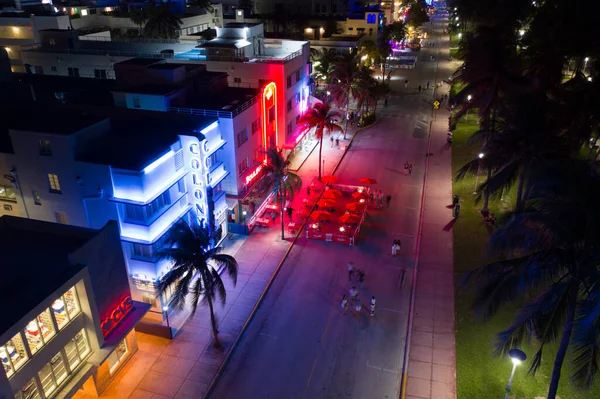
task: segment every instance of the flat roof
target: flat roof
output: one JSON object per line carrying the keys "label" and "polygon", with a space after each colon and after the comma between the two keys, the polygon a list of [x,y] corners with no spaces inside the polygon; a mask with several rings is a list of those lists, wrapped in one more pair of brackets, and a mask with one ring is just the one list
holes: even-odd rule
{"label": "flat roof", "polygon": [[184,89],[176,85],[164,84],[156,84],[152,85],[143,85],[127,86],[119,88],[115,88],[112,92],[121,92],[141,94],[157,95],[161,95],[165,96],[178,91],[182,90]]}
{"label": "flat roof", "polygon": [[251,44],[248,40],[242,39],[234,39],[218,38],[206,42],[195,47],[198,48],[228,48],[237,49],[245,47]]}
{"label": "flat roof", "polygon": [[108,165],[116,168],[135,171],[140,171],[169,150],[170,146],[177,142],[180,134],[194,134],[201,137],[200,130],[219,120],[215,117],[207,117],[164,112],[159,112],[123,109],[106,109],[106,116],[110,116],[111,130],[106,133],[85,141],[85,149],[75,157],[77,161]]}
{"label": "flat roof", "polygon": [[260,93],[260,89],[250,88],[242,88],[228,87],[222,89],[217,93],[213,93],[209,96],[203,95],[188,97],[184,106],[184,107],[210,110],[227,111],[232,111],[251,99],[255,97]]}
{"label": "flat roof", "polygon": [[185,64],[179,63],[158,63],[156,64],[150,65],[146,68],[151,69],[156,69],[173,70],[181,67],[185,67]]}
{"label": "flat roof", "polygon": [[22,131],[27,131],[52,134],[66,136],[76,133],[85,128],[86,128],[101,121],[106,118],[85,112],[70,112],[65,114],[57,115],[57,110],[49,105],[42,107],[38,103],[36,107],[16,107],[11,112],[7,112],[6,117],[2,124],[8,129]]}
{"label": "flat roof", "polygon": [[229,22],[225,24],[224,24],[223,28],[242,28],[249,27],[247,28],[254,27],[262,24],[260,23],[252,23],[234,22]]}
{"label": "flat roof", "polygon": [[147,66],[163,62],[163,59],[157,58],[151,58],[135,57],[137,58],[133,58],[126,60],[118,62],[117,65],[132,65]]}
{"label": "flat roof", "polygon": [[0,280],[0,291],[5,302],[10,302],[10,306],[5,307],[3,315],[0,319],[0,334],[3,334],[40,303],[51,295],[67,281],[83,269],[86,265],[74,265],[70,263],[68,258],[69,254],[77,250],[96,235],[99,231],[80,227],[10,216],[1,216],[0,221],[0,242],[2,242],[2,262],[1,266],[2,276]]}

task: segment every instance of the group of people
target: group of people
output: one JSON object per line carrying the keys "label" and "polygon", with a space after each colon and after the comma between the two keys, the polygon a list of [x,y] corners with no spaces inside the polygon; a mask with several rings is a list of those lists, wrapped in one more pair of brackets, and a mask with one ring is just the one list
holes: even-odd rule
{"label": "group of people", "polygon": [[396,256],[401,249],[401,240],[399,239],[394,239],[393,242],[391,254],[392,256]]}
{"label": "group of people", "polygon": [[404,166],[404,175],[412,175],[412,173],[413,165],[407,161],[406,162]]}
{"label": "group of people", "polygon": [[335,137],[331,136],[330,137],[331,148],[333,148],[335,142],[335,148],[339,148],[339,144],[340,140],[339,137],[333,138]]}
{"label": "group of people", "polygon": [[381,189],[377,190],[374,190],[370,191],[369,196],[370,196],[369,200],[379,208],[382,208],[384,199],[385,197],[386,204],[388,208],[389,208],[391,200],[391,194],[384,195]]}
{"label": "group of people", "polygon": [[[358,291],[356,286],[352,286],[349,291],[350,298],[345,294],[343,295],[341,303],[342,312],[345,314],[350,306],[352,306],[356,313],[359,315],[362,309],[362,304],[358,296]],[[353,262],[348,262],[348,278],[351,283],[355,273],[357,274],[358,281],[363,284],[364,280],[364,272],[360,269],[355,269]],[[376,301],[375,296],[372,296],[370,303],[370,316],[374,316],[375,312],[375,307]]]}

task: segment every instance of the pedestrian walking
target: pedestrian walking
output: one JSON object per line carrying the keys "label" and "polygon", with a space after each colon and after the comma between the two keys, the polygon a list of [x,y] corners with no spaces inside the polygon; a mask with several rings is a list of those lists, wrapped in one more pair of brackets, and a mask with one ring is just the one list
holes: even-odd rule
{"label": "pedestrian walking", "polygon": [[333,149],[334,143],[334,139],[332,135],[330,138],[331,149],[332,147]]}
{"label": "pedestrian walking", "polygon": [[341,303],[342,312],[345,314],[347,310],[348,306],[348,299],[346,295],[343,295]]}
{"label": "pedestrian walking", "polygon": [[409,166],[409,175],[413,175],[412,174],[413,165],[411,163]]}
{"label": "pedestrian walking", "polygon": [[372,296],[370,304],[370,316],[374,316],[375,312],[375,310],[376,300],[374,296]]}
{"label": "pedestrian walking", "polygon": [[427,81],[426,87],[428,90],[430,86],[430,82],[428,81]]}
{"label": "pedestrian walking", "polygon": [[386,97],[384,101],[384,107],[387,107],[388,103],[388,98]]}
{"label": "pedestrian walking", "polygon": [[387,208],[391,207],[390,206],[391,199],[391,195],[389,194],[387,195],[386,196],[386,200]]}
{"label": "pedestrian walking", "polygon": [[310,196],[311,190],[310,191],[310,186],[308,186],[306,190],[307,194],[307,196]]}
{"label": "pedestrian walking", "polygon": [[392,256],[396,256],[397,252],[397,240],[393,240],[392,248],[391,253]]}
{"label": "pedestrian walking", "polygon": [[352,301],[356,301],[358,293],[358,292],[355,286],[353,286],[349,291],[350,296],[350,300]]}
{"label": "pedestrian walking", "polygon": [[353,276],[355,267],[354,266],[353,262],[349,262],[348,265],[348,280],[351,281]]}
{"label": "pedestrian walking", "polygon": [[404,166],[404,175],[407,176],[408,174],[409,165],[408,161],[407,161]]}
{"label": "pedestrian walking", "polygon": [[336,137],[335,142],[335,147],[338,148],[339,148],[339,137]]}
{"label": "pedestrian walking", "polygon": [[401,241],[402,240],[399,239],[395,240],[396,244],[395,243],[396,247],[396,255],[399,251],[400,253],[401,247]]}
{"label": "pedestrian walking", "polygon": [[407,80],[405,80],[404,85],[405,88],[409,87],[408,86],[409,81]]}
{"label": "pedestrian walking", "polygon": [[364,283],[365,276],[365,272],[361,269],[358,269],[357,273],[358,275],[358,280],[360,284]]}
{"label": "pedestrian walking", "polygon": [[289,218],[291,219],[292,217],[293,212],[293,208],[290,206],[288,206],[287,209],[287,213]]}
{"label": "pedestrian walking", "polygon": [[419,85],[418,88],[419,93],[421,93],[422,89],[422,85]]}
{"label": "pedestrian walking", "polygon": [[362,309],[362,303],[361,305],[360,300],[357,299],[355,302],[355,311],[359,314]]}

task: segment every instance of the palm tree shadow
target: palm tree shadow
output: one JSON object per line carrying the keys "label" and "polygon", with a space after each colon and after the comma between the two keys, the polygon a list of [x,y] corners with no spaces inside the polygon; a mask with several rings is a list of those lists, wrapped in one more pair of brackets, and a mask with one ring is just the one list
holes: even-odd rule
{"label": "palm tree shadow", "polygon": [[456,218],[453,218],[452,220],[443,227],[443,231],[448,231],[452,230],[453,227],[456,221]]}

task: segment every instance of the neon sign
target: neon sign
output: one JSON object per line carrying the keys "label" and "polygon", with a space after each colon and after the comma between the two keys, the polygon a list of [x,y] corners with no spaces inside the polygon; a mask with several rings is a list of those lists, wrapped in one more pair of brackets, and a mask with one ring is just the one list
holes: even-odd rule
{"label": "neon sign", "polygon": [[110,335],[129,313],[134,309],[134,305],[131,296],[127,296],[110,314],[110,315],[101,322],[100,326],[102,330],[103,335],[105,338]]}
{"label": "neon sign", "polygon": [[[274,106],[274,114],[273,127],[272,132],[274,133],[275,143],[275,147],[277,147],[277,138],[278,134],[277,123],[277,119],[278,115],[277,110],[277,94],[275,82],[271,82],[265,86],[263,90],[263,96],[262,107],[263,121],[262,125],[263,131],[263,146],[265,151],[268,150],[269,143],[268,142],[268,131],[270,123],[269,118],[269,110]],[[267,158],[265,153],[265,163]]]}
{"label": "neon sign", "polygon": [[247,176],[246,175],[245,181],[246,185],[249,185],[250,182],[256,178],[261,171],[263,167],[263,164],[260,164],[254,171]]}

